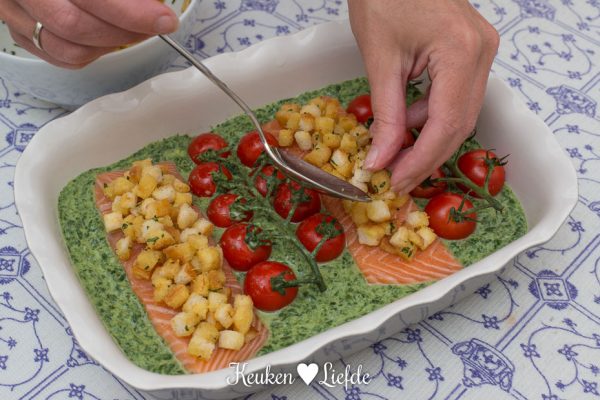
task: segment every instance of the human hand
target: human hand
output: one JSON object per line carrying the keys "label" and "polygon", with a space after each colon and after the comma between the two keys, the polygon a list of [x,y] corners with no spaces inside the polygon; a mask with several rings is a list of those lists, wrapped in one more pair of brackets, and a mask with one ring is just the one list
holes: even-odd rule
{"label": "human hand", "polygon": [[[465,0],[348,0],[351,25],[365,64],[370,85],[374,121],[370,128],[374,140],[365,161],[365,167],[376,170],[388,167],[392,172],[392,188],[405,194],[428,177],[457,150],[473,129],[481,107],[490,68],[499,45],[499,37],[495,29]],[[431,83],[425,97],[406,109],[405,94],[407,81],[420,75],[427,68]],[[401,151],[405,129],[424,126],[413,148]]]}
{"label": "human hand", "polygon": [[[6,22],[16,43],[31,53],[57,66],[69,68],[81,68],[103,55],[113,51],[121,46],[137,42],[156,34],[174,32],[178,26],[178,19],[174,12],[168,7],[156,0],[0,0],[0,19]],[[34,46],[32,36],[37,20],[44,25],[40,35],[40,41],[43,51]]]}

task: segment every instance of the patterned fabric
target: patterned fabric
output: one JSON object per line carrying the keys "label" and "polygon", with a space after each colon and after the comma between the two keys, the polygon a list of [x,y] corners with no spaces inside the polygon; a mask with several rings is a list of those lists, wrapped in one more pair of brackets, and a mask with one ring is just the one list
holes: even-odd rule
{"label": "patterned fabric", "polygon": [[[294,385],[276,387],[246,398],[279,400],[304,399],[524,399],[547,400],[600,398],[600,114],[598,107],[600,96],[600,2],[596,0],[475,0],[473,4],[499,31],[503,40],[493,69],[553,131],[578,171],[580,190],[579,203],[552,241],[522,253],[507,268],[467,299],[347,359],[334,363],[336,370],[360,364],[375,379],[368,385],[330,388],[314,383],[307,387],[299,378]],[[48,122],[67,113],[63,110],[16,91],[9,82],[0,79],[0,399],[150,399],[148,395],[128,387],[86,356],[73,337],[64,318],[51,299],[39,269],[27,247],[12,195],[14,171],[18,158],[38,129]],[[187,44],[200,57],[244,48],[267,38],[292,33],[314,24],[347,16],[346,3],[339,0],[220,0],[203,2],[203,17]],[[186,66],[181,60],[172,68],[176,69]]]}

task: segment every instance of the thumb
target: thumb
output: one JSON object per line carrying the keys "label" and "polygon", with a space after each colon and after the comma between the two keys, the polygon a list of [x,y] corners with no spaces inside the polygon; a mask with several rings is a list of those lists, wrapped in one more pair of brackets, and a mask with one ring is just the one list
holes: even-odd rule
{"label": "thumb", "polygon": [[370,128],[373,139],[371,147],[365,160],[365,168],[373,170],[385,168],[401,148],[404,140],[406,113],[405,95],[406,79],[402,74],[402,66],[379,59],[373,69],[367,66],[367,72],[371,89],[371,100],[374,117],[374,121]]}

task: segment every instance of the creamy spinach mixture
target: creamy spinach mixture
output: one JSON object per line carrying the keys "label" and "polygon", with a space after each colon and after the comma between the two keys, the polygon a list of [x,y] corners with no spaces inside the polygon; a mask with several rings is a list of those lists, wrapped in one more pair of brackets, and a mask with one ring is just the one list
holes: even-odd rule
{"label": "creamy spinach mixture", "polygon": [[[58,205],[59,217],[65,241],[75,270],[106,327],[128,358],[143,369],[164,374],[182,374],[186,372],[153,327],[142,305],[132,290],[122,265],[108,243],[100,214],[96,208],[94,196],[94,183],[98,173],[128,168],[134,160],[152,158],[153,162],[168,161],[174,162],[183,176],[187,177],[194,165],[187,155],[187,147],[191,139],[187,136],[175,136],[161,141],[152,143],[125,159],[108,166],[87,171],[69,183],[61,192]],[[261,320],[269,326],[269,338],[259,355],[285,347],[370,312],[425,287],[430,283],[407,285],[368,285],[346,249],[342,256],[322,266],[321,270],[327,285],[327,292],[321,293],[311,285],[302,286],[295,301],[276,313],[260,313]],[[526,233],[526,221],[518,200],[506,185],[497,197],[507,210],[500,215],[491,209],[479,213],[477,231],[465,240],[445,242],[462,265],[470,265]],[[324,95],[336,97],[345,105],[357,95],[368,92],[366,79],[357,79],[303,94],[293,100],[302,104],[315,96]],[[238,116],[213,128],[231,144],[253,128],[246,116]],[[270,259],[283,262],[293,267],[304,262],[296,252],[287,250],[283,245],[275,245]],[[257,117],[263,122],[270,121],[281,104],[291,100],[286,99],[257,110]],[[195,204],[205,211],[210,199],[196,199]],[[408,93],[408,102],[412,101],[416,93]]]}

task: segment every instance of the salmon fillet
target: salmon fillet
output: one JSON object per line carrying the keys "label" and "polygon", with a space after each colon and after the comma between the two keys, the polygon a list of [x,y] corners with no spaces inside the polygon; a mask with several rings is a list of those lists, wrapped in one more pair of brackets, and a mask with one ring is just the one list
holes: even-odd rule
{"label": "salmon fillet", "polygon": [[[177,337],[171,328],[170,319],[179,312],[172,309],[163,304],[154,301],[153,288],[151,281],[137,278],[133,275],[132,267],[137,256],[143,249],[144,245],[135,243],[128,261],[121,261],[133,290],[143,305],[152,324],[176,357],[187,371],[193,373],[200,373],[218,370],[224,368],[228,368],[231,362],[242,362],[251,358],[261,349],[268,336],[268,331],[256,314],[252,325],[258,332],[257,337],[247,343],[238,351],[219,348],[215,348],[210,360],[205,361],[188,354],[187,349],[190,337]],[[104,185],[123,175],[124,171],[115,171],[101,174],[97,176],[94,189],[97,208],[102,215],[112,211],[112,202],[104,194],[103,189]],[[225,286],[231,288],[232,294],[242,294],[242,289],[225,259],[223,265],[223,270],[226,276],[226,282]],[[124,236],[121,230],[108,234],[108,240],[111,246],[115,251],[117,241]],[[178,173],[174,164],[170,163],[162,163],[168,167],[169,172],[181,180],[185,181]]]}
{"label": "salmon fillet", "polygon": [[[462,265],[451,253],[443,243],[438,239],[423,251],[419,251],[411,261],[405,261],[400,257],[384,251],[377,247],[363,245],[358,242],[357,230],[350,216],[344,211],[341,200],[322,195],[320,196],[325,207],[340,223],[343,227],[346,235],[346,244],[357,265],[363,274],[367,282],[375,284],[410,284],[419,283],[442,279],[461,269]],[[400,210],[395,213],[394,218],[399,226],[410,212],[419,209],[411,198]],[[263,129],[276,137],[281,129],[278,121],[274,120],[263,125]],[[298,157],[302,156],[307,152],[303,152],[296,146],[285,149]]]}

